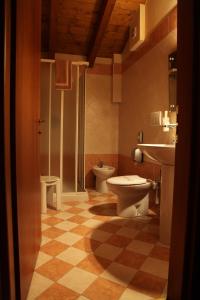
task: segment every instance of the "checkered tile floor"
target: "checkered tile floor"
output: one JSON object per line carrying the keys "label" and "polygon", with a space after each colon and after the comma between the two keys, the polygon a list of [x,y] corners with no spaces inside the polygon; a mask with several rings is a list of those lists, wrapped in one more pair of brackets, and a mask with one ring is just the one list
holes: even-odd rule
{"label": "checkered tile floor", "polygon": [[116,214],[116,197],[112,194],[100,194],[90,190],[89,195],[89,201],[85,202],[76,200],[68,201],[63,204],[63,211],[57,211],[49,208],[48,214],[42,216],[42,243],[38,258],[36,267],[27,300],[35,299],[62,300],[66,299],[75,300],[148,300],[157,298],[163,296],[167,282],[169,249],[158,242],[158,226],[159,220],[156,214],[150,214],[149,216],[133,220],[119,218]]}

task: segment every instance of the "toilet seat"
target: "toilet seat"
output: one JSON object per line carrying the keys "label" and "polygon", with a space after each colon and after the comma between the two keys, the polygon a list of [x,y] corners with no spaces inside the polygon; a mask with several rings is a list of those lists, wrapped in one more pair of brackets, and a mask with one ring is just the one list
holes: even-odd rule
{"label": "toilet seat", "polygon": [[108,183],[115,185],[121,185],[125,186],[132,185],[140,185],[145,184],[147,183],[147,179],[139,176],[137,175],[124,175],[126,176],[122,176],[112,177],[107,180],[107,184]]}

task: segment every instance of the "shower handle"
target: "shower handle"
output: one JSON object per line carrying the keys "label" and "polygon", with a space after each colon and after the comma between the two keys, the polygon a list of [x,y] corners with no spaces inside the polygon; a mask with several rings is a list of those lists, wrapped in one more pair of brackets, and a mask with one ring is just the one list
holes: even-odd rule
{"label": "shower handle", "polygon": [[[40,119],[36,122],[39,124],[40,126],[40,124],[45,122],[45,120],[42,120]],[[37,133],[40,135],[41,133],[42,135],[42,131],[40,129]]]}

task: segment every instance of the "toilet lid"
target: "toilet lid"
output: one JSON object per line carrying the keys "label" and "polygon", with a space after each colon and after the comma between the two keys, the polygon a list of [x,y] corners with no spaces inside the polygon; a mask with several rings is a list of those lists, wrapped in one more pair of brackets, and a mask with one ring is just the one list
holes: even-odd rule
{"label": "toilet lid", "polygon": [[143,184],[147,183],[147,179],[141,177],[137,175],[129,175],[125,176],[122,176],[112,177],[107,180],[108,183],[118,185],[136,185]]}

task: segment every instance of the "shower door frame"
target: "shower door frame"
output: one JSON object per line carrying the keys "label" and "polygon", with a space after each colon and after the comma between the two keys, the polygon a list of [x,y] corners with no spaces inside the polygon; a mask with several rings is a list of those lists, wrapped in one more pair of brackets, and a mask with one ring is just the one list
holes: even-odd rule
{"label": "shower door frame", "polygon": [[[75,190],[68,192],[63,192],[63,134],[64,130],[63,126],[64,116],[64,96],[65,90],[60,90],[61,111],[60,116],[60,172],[61,188],[61,192],[63,196],[69,196],[71,197],[79,195],[80,196],[87,197],[87,193],[85,190],[85,130],[86,126],[85,125],[86,119],[84,115],[84,142],[83,146],[84,150],[83,153],[84,157],[83,162],[83,176],[84,188],[83,186],[84,191],[78,192],[78,147],[79,125],[79,91],[80,87],[79,78],[80,72],[79,68],[83,65],[88,67],[89,63],[85,61],[72,61],[72,65],[76,67],[76,120],[75,129],[75,163],[74,168],[75,166]],[[52,88],[51,84],[52,80],[52,65],[56,61],[52,59],[40,59],[41,63],[50,63],[49,86],[49,98],[48,102],[49,106],[49,115],[48,138],[48,176],[52,175],[51,174],[51,113],[52,93],[51,88]],[[86,96],[86,76],[87,68],[83,71],[85,72],[84,77],[85,78],[84,83],[84,110],[85,112]]]}

